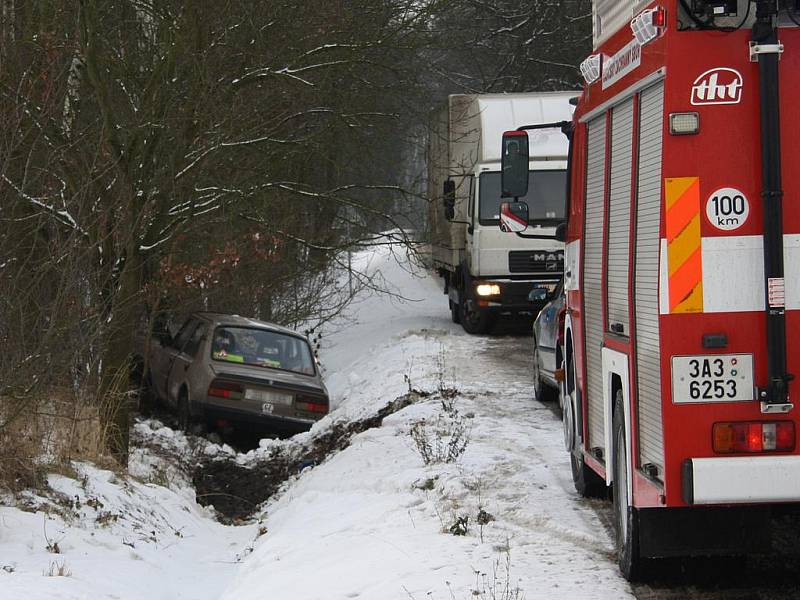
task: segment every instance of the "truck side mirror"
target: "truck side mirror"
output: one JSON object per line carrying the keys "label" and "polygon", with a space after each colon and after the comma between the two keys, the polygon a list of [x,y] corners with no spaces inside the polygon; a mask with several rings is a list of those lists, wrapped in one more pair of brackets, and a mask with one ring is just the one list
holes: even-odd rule
{"label": "truck side mirror", "polygon": [[456,189],[455,182],[451,180],[446,180],[443,185],[443,198],[444,210],[446,219],[450,221],[454,219],[455,215],[455,191]]}
{"label": "truck side mirror", "polygon": [[515,198],[524,197],[528,190],[529,166],[529,141],[527,131],[508,131],[503,134],[501,160],[502,164],[501,179],[501,197],[506,198]]}
{"label": "truck side mirror", "polygon": [[562,221],[556,228],[555,234],[555,238],[557,241],[564,242],[566,241],[567,233],[567,223]]}
{"label": "truck side mirror", "polygon": [[528,228],[529,211],[527,203],[523,202],[503,202],[500,207],[500,228],[502,232],[520,233],[524,231]]}

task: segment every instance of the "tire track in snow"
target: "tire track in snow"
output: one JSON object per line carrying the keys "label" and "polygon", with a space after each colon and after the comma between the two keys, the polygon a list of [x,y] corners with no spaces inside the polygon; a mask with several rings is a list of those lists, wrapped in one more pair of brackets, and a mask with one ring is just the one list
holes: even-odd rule
{"label": "tire track in snow", "polygon": [[[497,516],[500,526],[506,529],[514,544],[540,556],[540,561],[567,561],[574,562],[576,571],[585,574],[597,568],[613,588],[627,588],[617,575],[612,540],[608,526],[611,512],[607,502],[586,500],[579,497],[573,487],[568,457],[563,447],[562,423],[552,408],[533,399],[530,363],[532,357],[530,337],[482,338],[478,337],[446,336],[442,341],[448,355],[448,364],[455,365],[455,387],[461,390],[460,412],[472,411],[481,425],[470,441],[471,450],[492,452],[480,475],[485,487],[493,490],[491,500],[496,504],[486,509]],[[560,547],[549,554],[554,539]]]}

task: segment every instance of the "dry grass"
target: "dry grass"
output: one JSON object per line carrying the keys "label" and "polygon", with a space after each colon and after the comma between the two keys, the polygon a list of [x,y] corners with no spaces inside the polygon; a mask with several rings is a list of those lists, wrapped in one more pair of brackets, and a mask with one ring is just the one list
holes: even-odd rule
{"label": "dry grass", "polygon": [[77,397],[71,391],[55,389],[50,392],[46,398],[20,400],[0,396],[0,488],[13,492],[43,487],[46,472],[59,472],[69,474],[71,470],[70,463],[74,460],[84,460],[111,467],[114,463],[105,453],[108,432],[100,417],[108,409],[91,400],[87,401]]}
{"label": "dry grass", "polygon": [[66,565],[66,561],[59,563],[57,561],[50,563],[49,569],[42,574],[47,577],[70,577],[72,574],[70,569]]}

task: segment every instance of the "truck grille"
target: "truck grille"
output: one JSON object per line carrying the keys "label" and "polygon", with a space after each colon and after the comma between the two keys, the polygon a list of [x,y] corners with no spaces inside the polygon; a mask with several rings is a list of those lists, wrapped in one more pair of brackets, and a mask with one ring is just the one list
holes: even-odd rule
{"label": "truck grille", "polygon": [[563,272],[564,256],[564,251],[558,251],[550,252],[546,251],[509,251],[509,273],[544,273],[559,274]]}

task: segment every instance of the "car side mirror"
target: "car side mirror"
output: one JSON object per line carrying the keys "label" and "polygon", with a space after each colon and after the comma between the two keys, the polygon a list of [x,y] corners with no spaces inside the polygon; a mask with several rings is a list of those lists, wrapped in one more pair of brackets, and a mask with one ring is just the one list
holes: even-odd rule
{"label": "car side mirror", "polygon": [[541,287],[537,286],[532,289],[528,296],[528,300],[532,302],[544,302],[550,299],[552,292],[549,287]]}

